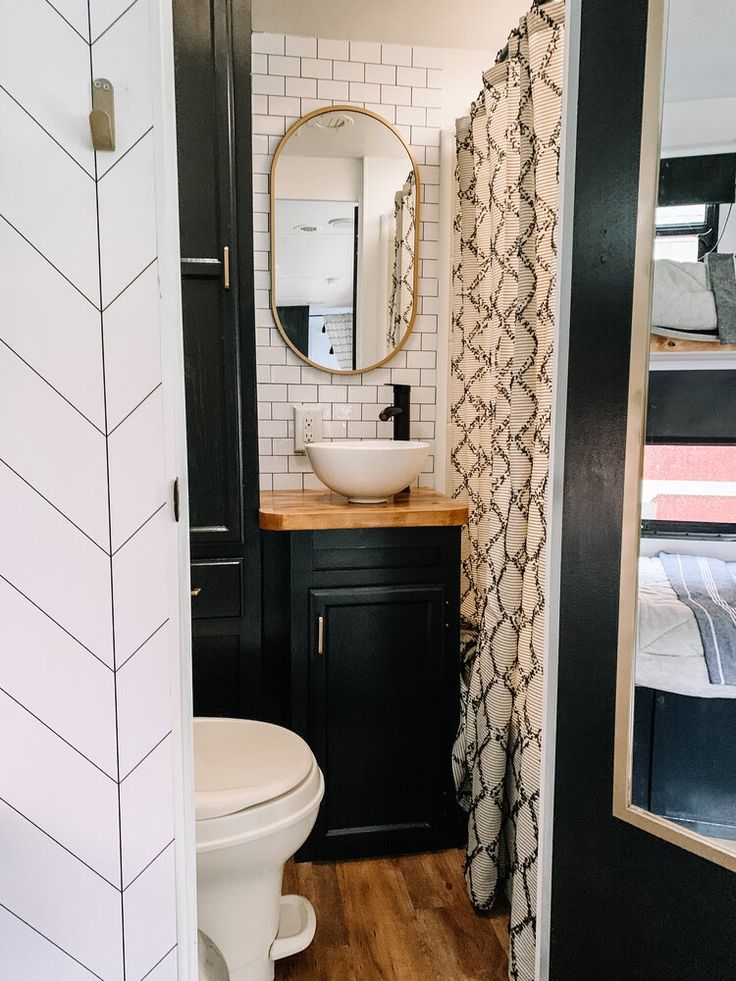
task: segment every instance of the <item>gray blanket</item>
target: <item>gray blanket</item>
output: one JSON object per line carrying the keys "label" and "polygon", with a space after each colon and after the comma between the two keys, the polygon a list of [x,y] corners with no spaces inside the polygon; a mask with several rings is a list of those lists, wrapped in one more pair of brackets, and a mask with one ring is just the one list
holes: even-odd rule
{"label": "gray blanket", "polygon": [[721,344],[736,344],[736,270],[733,254],[719,253],[706,254],[705,260],[708,282],[708,288],[712,291],[715,302],[717,317],[719,339]]}
{"label": "gray blanket", "polygon": [[659,556],[671,585],[680,601],[689,607],[694,613],[701,637],[710,683],[716,685],[736,685],[736,581],[726,563],[718,559],[707,557],[666,553],[662,552]]}

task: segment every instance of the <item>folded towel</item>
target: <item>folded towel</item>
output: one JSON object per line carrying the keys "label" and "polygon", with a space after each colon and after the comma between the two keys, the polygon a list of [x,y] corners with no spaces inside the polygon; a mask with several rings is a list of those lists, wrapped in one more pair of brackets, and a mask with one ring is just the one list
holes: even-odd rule
{"label": "folded towel", "polygon": [[652,326],[695,332],[716,331],[718,322],[714,297],[708,286],[706,266],[699,262],[678,262],[667,259],[655,260],[652,317]]}
{"label": "folded towel", "polygon": [[708,253],[705,258],[705,265],[708,278],[708,285],[713,294],[717,313],[718,331],[721,344],[736,344],[736,266],[733,254],[719,253]]}

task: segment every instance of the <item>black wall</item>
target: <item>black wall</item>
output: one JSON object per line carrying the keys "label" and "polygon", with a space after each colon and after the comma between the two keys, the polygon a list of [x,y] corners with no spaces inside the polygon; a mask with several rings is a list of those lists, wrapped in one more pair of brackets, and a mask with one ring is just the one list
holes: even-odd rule
{"label": "black wall", "polygon": [[614,719],[620,543],[642,95],[647,7],[645,0],[582,0],[582,11],[567,421],[563,513],[560,642],[551,922],[551,981],[724,981],[736,977],[734,926],[736,919],[736,876],[612,817]]}

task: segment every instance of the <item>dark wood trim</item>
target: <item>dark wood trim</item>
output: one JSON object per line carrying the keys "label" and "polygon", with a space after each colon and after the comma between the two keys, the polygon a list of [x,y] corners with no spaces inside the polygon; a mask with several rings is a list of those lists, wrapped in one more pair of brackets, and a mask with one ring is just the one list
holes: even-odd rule
{"label": "dark wood trim", "polygon": [[254,695],[253,704],[261,705],[263,674],[261,632],[261,552],[258,516],[259,500],[259,477],[253,246],[251,61],[251,0],[230,0],[232,50],[232,70],[230,96],[234,111],[233,144],[236,198],[233,203],[237,224],[237,237],[234,261],[237,270],[239,327],[238,337],[241,374],[239,397],[242,446],[242,553],[245,559],[243,612],[245,649],[244,655],[248,668],[248,678]]}
{"label": "dark wood trim", "polygon": [[736,875],[612,817],[615,696],[623,490],[647,5],[637,0],[616,3],[582,0],[576,157],[573,196],[574,221],[563,499],[551,912],[550,981],[644,981],[725,981],[733,975],[733,924],[736,919]]}

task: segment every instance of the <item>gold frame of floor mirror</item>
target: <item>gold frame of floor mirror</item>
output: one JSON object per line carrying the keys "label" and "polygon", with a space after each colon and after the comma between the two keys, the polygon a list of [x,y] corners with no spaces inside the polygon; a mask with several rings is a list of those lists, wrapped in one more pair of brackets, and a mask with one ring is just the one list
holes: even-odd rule
{"label": "gold frame of floor mirror", "polygon": [[712,842],[706,837],[632,804],[633,733],[635,664],[637,641],[638,563],[640,544],[641,480],[645,438],[650,346],[650,320],[656,207],[658,188],[666,29],[666,0],[650,0],[649,9],[642,123],[642,132],[632,318],[632,334],[627,422],[621,555],[614,761],[613,816],[726,868],[736,872],[736,841],[733,853]]}
{"label": "gold frame of floor mirror", "polygon": [[[286,344],[303,362],[328,374],[345,375],[360,375],[383,366],[402,350],[411,334],[418,314],[419,294],[420,231],[422,184],[418,165],[409,145],[398,129],[388,120],[373,111],[352,105],[333,105],[315,110],[299,118],[285,133],[275,150],[270,169],[269,203],[270,267],[270,303],[272,315],[279,333]],[[333,369],[315,362],[297,348],[288,337],[277,312],[276,301],[275,225],[276,177],[276,167],[280,156],[289,139],[300,127],[316,117],[331,112],[345,112],[356,113],[373,118],[391,130],[406,150],[414,175],[417,199],[416,204],[414,245],[413,298],[412,313],[406,330],[401,340],[385,358],[363,368],[349,369]]]}

